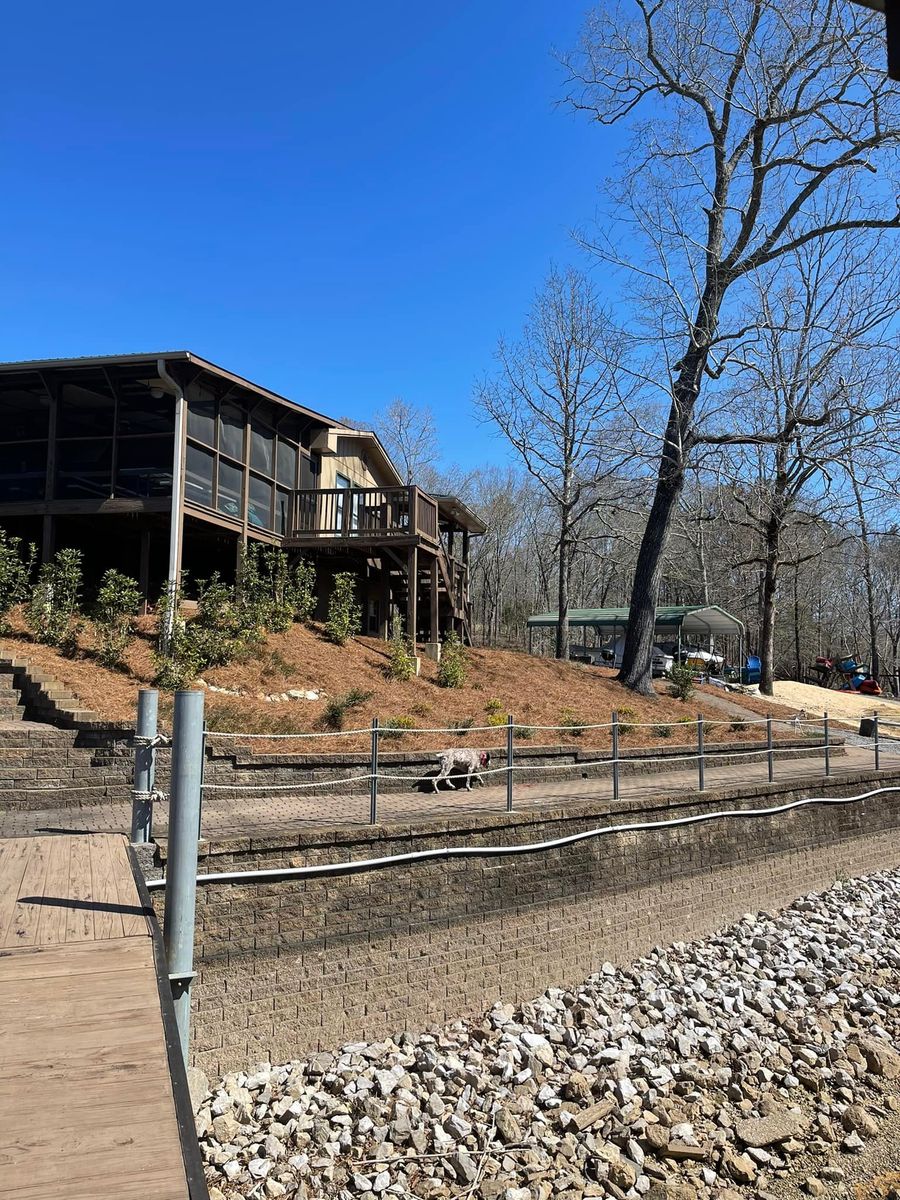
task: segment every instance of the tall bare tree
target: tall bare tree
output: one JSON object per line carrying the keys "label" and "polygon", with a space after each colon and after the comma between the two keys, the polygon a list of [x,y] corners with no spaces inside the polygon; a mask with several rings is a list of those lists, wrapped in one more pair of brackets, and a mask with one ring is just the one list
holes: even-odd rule
{"label": "tall bare tree", "polygon": [[432,410],[426,406],[417,406],[397,396],[386,406],[375,413],[372,422],[373,429],[401,472],[407,484],[417,484],[429,488],[440,456],[437,431]]}
{"label": "tall bare tree", "polygon": [[661,390],[668,408],[652,504],[636,564],[621,679],[635,690],[650,693],[650,657],[664,555],[693,450],[703,438],[701,398],[726,375],[748,330],[758,322],[749,286],[755,274],[819,238],[847,231],[896,229],[900,221],[896,202],[897,149],[900,144],[900,91],[883,76],[883,31],[877,18],[834,0],[631,0],[595,10],[588,18],[579,48],[565,59],[569,82],[568,103],[605,126],[627,121],[633,133],[613,195],[626,218],[629,245],[621,250],[610,237],[589,239],[590,248],[604,259],[631,270],[655,357],[647,381]]}
{"label": "tall bare tree", "polygon": [[556,657],[569,656],[569,590],[574,550],[581,524],[597,501],[599,484],[613,472],[622,458],[622,400],[617,387],[613,330],[587,276],[571,267],[563,271],[553,269],[533,303],[520,340],[513,345],[501,340],[496,353],[499,369],[495,377],[484,380],[476,389],[476,405],[509,441],[552,505],[556,529],[558,626],[556,640]]}

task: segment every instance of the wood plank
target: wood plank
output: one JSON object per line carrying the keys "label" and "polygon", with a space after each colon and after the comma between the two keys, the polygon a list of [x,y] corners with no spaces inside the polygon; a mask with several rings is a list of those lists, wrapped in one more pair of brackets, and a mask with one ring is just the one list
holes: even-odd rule
{"label": "wood plank", "polygon": [[31,845],[26,867],[19,885],[19,892],[12,918],[6,932],[5,942],[7,946],[36,945],[45,891],[45,884],[50,854],[50,837],[31,838]]}
{"label": "wood plank", "polygon": [[111,837],[93,835],[89,840],[92,887],[92,902],[94,906],[94,935],[96,940],[122,937],[124,931],[112,854],[121,849]]}
{"label": "wood plank", "polygon": [[68,905],[66,911],[65,942],[94,941],[94,912],[89,906],[92,899],[90,857],[89,841],[87,837],[75,836],[68,839],[70,847],[70,867]]}
{"label": "wood plank", "polygon": [[52,837],[50,841],[47,872],[45,884],[45,894],[49,902],[43,907],[40,918],[37,945],[57,944],[65,942],[66,912],[65,905],[49,903],[54,897],[63,898],[69,896],[69,882],[70,864],[69,839],[65,837]]}
{"label": "wood plank", "polygon": [[30,856],[32,839],[7,839],[3,844],[3,855],[0,861],[0,948],[7,948],[6,933],[15,916],[21,882]]}
{"label": "wood plank", "polygon": [[149,931],[149,920],[153,913],[152,908],[145,910],[142,905],[132,871],[126,840],[122,837],[113,857],[114,872],[120,905],[123,925],[123,933],[125,937],[147,935]]}
{"label": "wood plank", "polygon": [[153,970],[152,948],[149,935],[144,939],[128,939],[93,942],[86,941],[66,943],[64,947],[54,945],[22,947],[15,956],[15,962],[12,967],[8,959],[0,956],[0,979],[4,978],[4,971],[14,969],[16,978],[49,980],[55,977],[108,971],[112,961],[116,970],[132,969]]}

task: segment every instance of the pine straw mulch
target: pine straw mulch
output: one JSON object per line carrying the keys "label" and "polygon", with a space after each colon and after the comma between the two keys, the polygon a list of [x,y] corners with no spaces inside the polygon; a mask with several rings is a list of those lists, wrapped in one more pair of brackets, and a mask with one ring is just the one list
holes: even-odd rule
{"label": "pine straw mulch", "polygon": [[[470,648],[466,686],[450,690],[437,686],[437,664],[423,657],[421,676],[403,683],[387,678],[388,646],[376,638],[358,637],[342,648],[327,641],[321,626],[296,626],[283,634],[271,635],[241,661],[205,672],[205,683],[242,690],[240,697],[207,691],[207,721],[211,730],[262,733],[324,732],[326,702],[358,688],[367,698],[346,715],[346,729],[366,729],[376,715],[382,724],[400,718],[412,719],[418,728],[505,725],[507,712],[528,729],[517,733],[518,742],[610,747],[609,729],[586,730],[578,738],[563,729],[539,729],[571,722],[607,725],[615,709],[620,713],[622,747],[695,747],[697,713],[709,721],[705,733],[708,744],[764,739],[763,725],[730,720],[699,692],[686,704],[669,697],[665,683],[658,681],[654,698],[638,696],[619,685],[609,669],[539,658],[518,651]],[[52,674],[92,710],[110,721],[134,719],[137,688],[152,685],[155,618],[141,618],[120,670],[111,670],[98,663],[89,627],[80,638],[77,657],[70,658],[32,641],[19,615],[14,615],[12,633],[3,639],[5,648]],[[366,734],[268,743],[266,749],[316,752],[366,750],[370,740]],[[384,749],[422,750],[446,747],[450,735],[405,733],[384,739]],[[505,743],[505,728],[490,729],[459,736],[459,744],[498,746]],[[322,690],[323,699],[267,702],[264,695],[292,690]],[[161,704],[164,720],[171,715],[171,699],[166,696]]]}

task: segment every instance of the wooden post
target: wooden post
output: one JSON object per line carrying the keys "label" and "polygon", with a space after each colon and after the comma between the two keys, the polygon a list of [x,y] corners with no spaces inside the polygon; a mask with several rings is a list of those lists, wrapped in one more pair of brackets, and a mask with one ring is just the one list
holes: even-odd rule
{"label": "wooden post", "polygon": [[435,643],[439,640],[438,619],[439,608],[438,601],[438,564],[436,556],[432,556],[430,567],[430,642]]}
{"label": "wooden post", "polygon": [[417,546],[410,546],[408,557],[407,635],[414,646],[417,640],[417,608],[418,568],[418,555]]}

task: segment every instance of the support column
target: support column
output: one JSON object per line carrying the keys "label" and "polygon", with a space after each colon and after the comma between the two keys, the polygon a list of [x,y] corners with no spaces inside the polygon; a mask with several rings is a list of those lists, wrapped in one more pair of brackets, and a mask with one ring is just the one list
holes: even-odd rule
{"label": "support column", "polygon": [[386,640],[390,633],[391,584],[390,580],[390,564],[386,558],[382,557],[381,564],[380,615],[380,637]]}
{"label": "support column", "polygon": [[151,543],[152,534],[150,528],[141,530],[140,541],[139,578],[139,586],[142,598],[140,611],[143,616],[147,614],[150,598],[149,594],[150,582],[149,578]]}
{"label": "support column", "polygon": [[417,642],[417,611],[418,589],[418,550],[416,545],[409,548],[408,557],[407,634],[413,644]]}
{"label": "support column", "polygon": [[439,639],[438,617],[439,613],[438,594],[438,562],[436,556],[432,556],[430,567],[430,642],[437,643]]}

